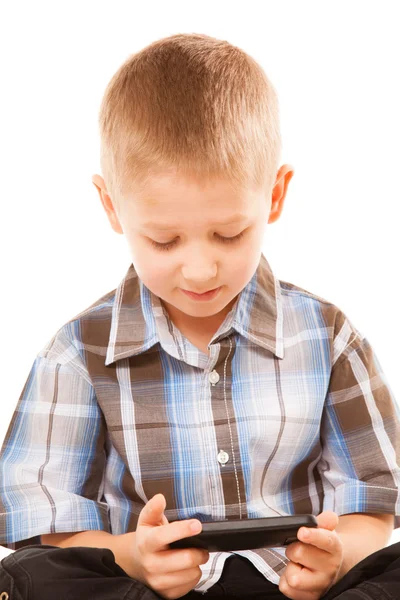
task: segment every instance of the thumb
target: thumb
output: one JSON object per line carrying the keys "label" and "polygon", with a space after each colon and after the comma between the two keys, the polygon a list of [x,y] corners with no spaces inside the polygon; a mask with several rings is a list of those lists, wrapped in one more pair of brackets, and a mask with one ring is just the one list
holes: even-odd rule
{"label": "thumb", "polygon": [[317,522],[319,527],[333,531],[337,526],[339,522],[338,515],[332,511],[328,510],[323,512],[316,517]]}
{"label": "thumb", "polygon": [[164,511],[166,507],[166,502],[165,497],[161,494],[155,494],[146,504],[141,511],[139,515],[138,520],[137,527],[142,526],[156,526],[168,523],[164,514]]}

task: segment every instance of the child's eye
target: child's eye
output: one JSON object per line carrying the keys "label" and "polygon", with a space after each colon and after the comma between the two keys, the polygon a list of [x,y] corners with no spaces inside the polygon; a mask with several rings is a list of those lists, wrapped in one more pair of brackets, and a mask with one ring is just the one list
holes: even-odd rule
{"label": "child's eye", "polygon": [[232,243],[237,241],[241,239],[244,235],[244,231],[242,231],[242,232],[235,236],[230,238],[221,236],[218,236],[219,240],[224,243]]}
{"label": "child's eye", "polygon": [[[150,240],[151,244],[156,248],[159,250],[169,250],[176,245],[176,240],[173,240],[170,242],[163,244],[153,241],[155,240]],[[244,233],[245,232],[242,232],[237,235],[233,237],[229,238],[221,236],[217,236],[219,240],[223,243],[233,243],[238,241],[243,237]]]}
{"label": "child's eye", "polygon": [[174,240],[165,244],[163,244],[153,241],[155,240],[150,240],[151,243],[156,249],[161,250],[168,250],[172,248],[175,245],[176,241]]}

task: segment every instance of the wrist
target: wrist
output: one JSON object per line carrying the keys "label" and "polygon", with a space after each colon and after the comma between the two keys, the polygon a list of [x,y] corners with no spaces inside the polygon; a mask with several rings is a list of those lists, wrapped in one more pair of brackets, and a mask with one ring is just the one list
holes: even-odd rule
{"label": "wrist", "polygon": [[136,532],[129,532],[124,534],[114,535],[113,545],[111,549],[114,555],[116,563],[133,579],[139,580],[139,572],[138,565],[135,565],[133,548],[134,548]]}
{"label": "wrist", "polygon": [[346,550],[346,534],[343,534],[343,532],[337,532],[339,538],[342,544],[342,560],[332,585],[334,585],[351,569],[354,564],[354,557],[350,554],[349,556]]}

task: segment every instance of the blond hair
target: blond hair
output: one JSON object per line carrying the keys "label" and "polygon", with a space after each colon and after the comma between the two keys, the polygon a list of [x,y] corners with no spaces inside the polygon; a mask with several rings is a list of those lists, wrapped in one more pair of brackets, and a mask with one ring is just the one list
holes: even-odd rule
{"label": "blond hair", "polygon": [[200,181],[220,177],[226,178],[237,188],[251,187],[272,189],[275,180],[281,149],[277,95],[261,66],[245,52],[227,42],[202,34],[181,33],[157,40],[128,58],[117,71],[107,85],[100,107],[99,120],[101,150],[100,160],[103,177],[109,194],[115,203],[131,191],[133,185],[143,186],[151,175],[164,171],[173,171]]}

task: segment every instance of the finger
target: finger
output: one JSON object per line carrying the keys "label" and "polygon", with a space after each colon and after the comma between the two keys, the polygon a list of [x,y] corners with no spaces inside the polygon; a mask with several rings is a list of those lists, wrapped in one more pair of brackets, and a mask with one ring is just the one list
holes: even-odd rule
{"label": "finger", "polygon": [[318,597],[315,592],[301,591],[291,586],[287,580],[286,576],[286,572],[287,566],[285,571],[280,578],[279,585],[279,590],[284,596],[293,600],[316,600]]}
{"label": "finger", "polygon": [[195,535],[201,532],[202,526],[201,522],[195,519],[185,520],[172,522],[167,525],[161,525],[150,530],[145,542],[147,552],[153,552],[158,551],[163,549],[174,541]]}
{"label": "finger", "polygon": [[209,552],[202,549],[193,548],[187,549],[167,550],[153,555],[153,570],[160,572],[171,572],[190,569],[207,563],[209,559]]}
{"label": "finger", "polygon": [[330,531],[326,529],[316,528],[318,529],[301,527],[298,532],[297,537],[301,542],[315,546],[331,554],[342,553],[342,543],[338,535],[335,531]]}
{"label": "finger", "polygon": [[168,563],[168,569],[171,571],[175,571],[189,569],[207,563],[209,559],[209,552],[206,550],[195,548],[188,549],[166,550],[160,556],[160,562]]}
{"label": "finger", "polygon": [[166,502],[165,497],[161,494],[155,494],[146,504],[141,511],[139,515],[138,520],[137,527],[142,526],[153,526],[160,525],[163,521],[163,514],[166,506]]}
{"label": "finger", "polygon": [[300,542],[294,542],[287,547],[285,553],[286,557],[291,561],[306,567],[311,570],[321,570],[321,565],[325,565],[331,561],[332,555],[314,546]]}
{"label": "finger", "polygon": [[289,562],[285,570],[285,576],[287,582],[291,588],[303,592],[307,592],[316,594],[320,597],[321,592],[326,590],[330,586],[331,580],[324,572],[311,570],[293,562]]}
{"label": "finger", "polygon": [[[158,592],[160,595],[164,595],[165,598],[180,598],[184,596],[190,592],[199,582],[202,576],[202,573],[197,571],[194,575],[190,574],[190,578],[185,582],[187,583],[182,583],[182,571],[175,573],[171,573],[171,575],[176,575],[180,585],[176,587],[170,587]],[[165,595],[167,591],[169,595]]]}
{"label": "finger", "polygon": [[334,530],[337,526],[339,522],[339,517],[334,511],[326,510],[316,517],[317,522],[319,527],[330,530]]}

